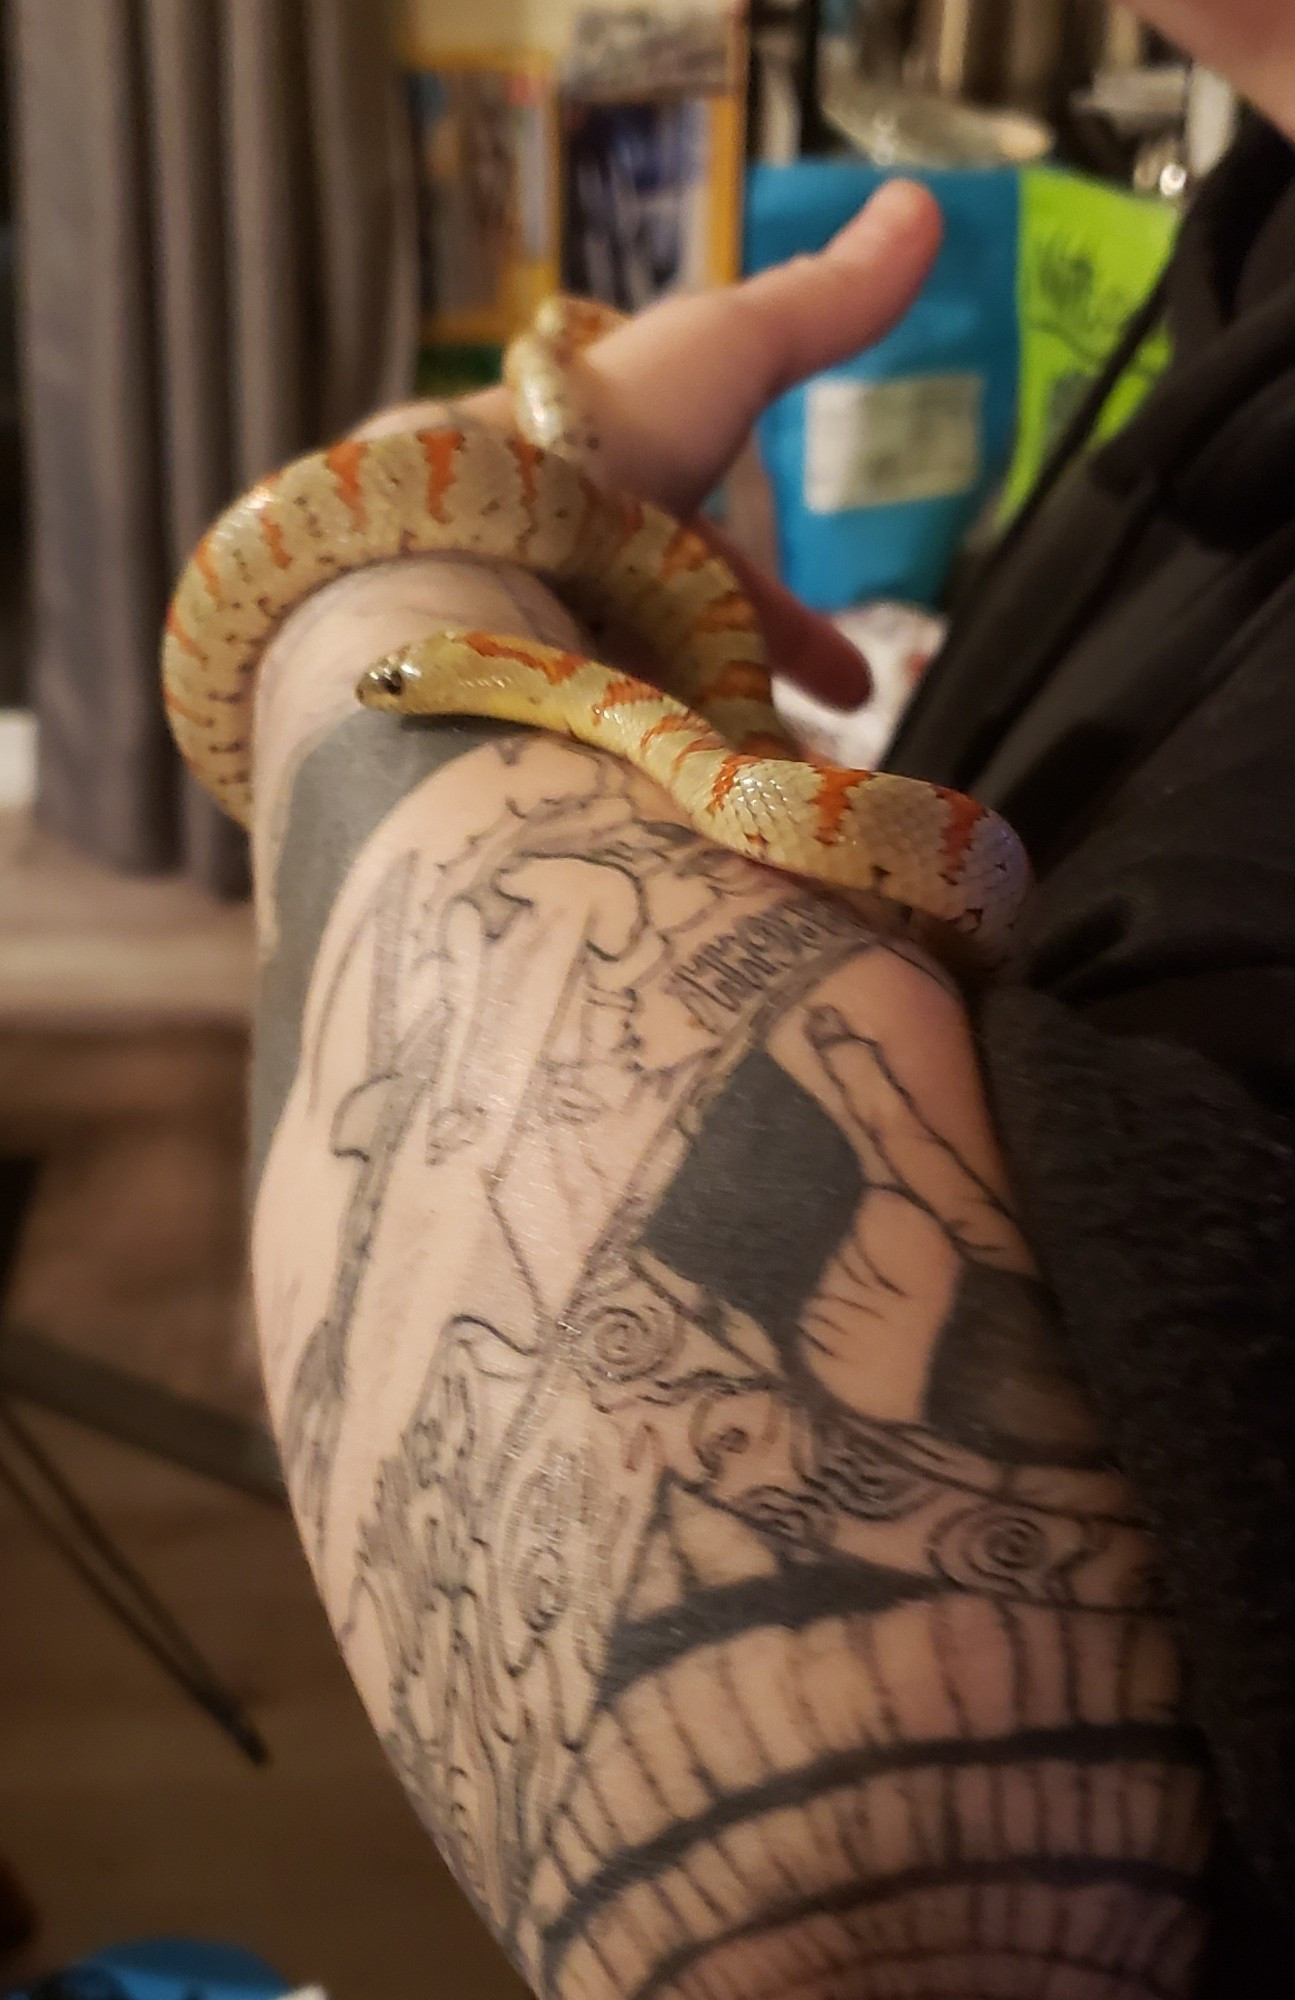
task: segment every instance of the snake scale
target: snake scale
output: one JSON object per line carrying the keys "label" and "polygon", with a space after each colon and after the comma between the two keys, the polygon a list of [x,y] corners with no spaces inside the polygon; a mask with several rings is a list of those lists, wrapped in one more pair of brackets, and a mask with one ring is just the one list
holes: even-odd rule
{"label": "snake scale", "polygon": [[626,634],[650,651],[657,680],[519,636],[456,630],[423,639],[369,668],[356,691],[365,705],[404,714],[469,714],[519,721],[580,739],[628,760],[664,788],[697,830],[725,848],[798,876],[898,905],[918,927],[946,928],[961,957],[990,964],[1002,956],[1029,879],[1023,849],[1007,824],[971,799],[921,780],[836,767],[800,752],[775,714],[757,615],[731,569],[700,535],[648,502],[600,489],[585,469],[593,443],[580,392],[579,355],[616,317],[580,301],[551,301],[507,356],[518,430],[507,434],[454,409],[422,428],[365,440],[349,437],[264,479],[223,514],[199,544],[178,582],[167,618],[162,658],[163,691],[172,732],[189,766],[234,818],[247,824],[251,799],[253,697],[259,658],[282,621],[311,594],[345,572],[415,554],[444,554],[519,565],[544,577],[593,634]]}

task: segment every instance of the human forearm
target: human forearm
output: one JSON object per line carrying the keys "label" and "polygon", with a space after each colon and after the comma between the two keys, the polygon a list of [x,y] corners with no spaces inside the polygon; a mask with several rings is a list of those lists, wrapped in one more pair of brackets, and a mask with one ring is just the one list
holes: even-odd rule
{"label": "human forearm", "polygon": [[1147,1594],[1147,1548],[1054,1354],[1046,1304],[1012,1220],[958,1001],[921,955],[872,936],[839,906],[706,847],[652,788],[615,763],[519,731],[405,732],[366,714],[315,731],[293,719],[307,684],[344,714],[355,673],[429,611],[358,578],[286,641],[267,672],[257,768],[266,967],[258,1105],[269,1148],[257,1220],[257,1285],[269,1383],[307,1543],[360,1688],[427,1822],[530,1977],[553,1993],[808,1995],[1189,1993],[1203,1815],[1196,1745],[1180,1728],[1176,1662]]}

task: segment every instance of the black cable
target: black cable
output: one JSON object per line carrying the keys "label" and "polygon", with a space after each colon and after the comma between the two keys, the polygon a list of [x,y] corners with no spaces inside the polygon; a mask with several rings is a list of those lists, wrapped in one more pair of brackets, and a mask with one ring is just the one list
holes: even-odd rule
{"label": "black cable", "polygon": [[0,1456],[0,1485],[5,1485],[43,1534],[102,1605],[178,1686],[235,1741],[252,1762],[267,1762],[266,1748],[229,1695],[207,1670],[195,1672],[189,1663],[169,1649],[165,1641],[96,1569],[74,1538],[52,1518],[15,1468]]}
{"label": "black cable", "polygon": [[[0,1481],[94,1595],[160,1667],[236,1744],[252,1764],[263,1765],[270,1760],[267,1746],[241,1708],[171,1614],[79,1498],[29,1430],[9,1407],[0,1401],[0,1427],[27,1462],[27,1476],[0,1451]],[[33,1473],[71,1524],[61,1523],[28,1485]]]}
{"label": "black cable", "polygon": [[126,1591],[133,1594],[141,1607],[180,1658],[186,1656],[190,1670],[202,1678],[212,1671],[186,1633],[141,1574],[109,1538],[106,1531],[73,1488],[27,1426],[7,1404],[0,1402],[0,1423],[36,1471],[81,1536]]}

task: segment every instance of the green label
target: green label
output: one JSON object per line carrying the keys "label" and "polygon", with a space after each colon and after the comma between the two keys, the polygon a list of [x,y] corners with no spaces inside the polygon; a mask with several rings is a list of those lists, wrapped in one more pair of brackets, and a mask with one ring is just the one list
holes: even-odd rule
{"label": "green label", "polygon": [[[1179,217],[1169,205],[1055,169],[1027,169],[1022,173],[1018,284],[1021,343],[1016,444],[1002,499],[1002,515],[1009,518],[1029,493],[1051,448],[1113,351],[1128,320],[1147,297],[1171,252]],[[1092,441],[1107,438],[1129,419],[1169,359],[1168,333],[1158,329],[1145,342],[1109,397]]]}

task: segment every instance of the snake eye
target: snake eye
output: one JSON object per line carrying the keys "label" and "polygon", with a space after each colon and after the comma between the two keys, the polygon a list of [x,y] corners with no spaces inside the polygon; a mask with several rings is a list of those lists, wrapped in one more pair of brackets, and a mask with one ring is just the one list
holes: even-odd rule
{"label": "snake eye", "polygon": [[398,662],[385,662],[374,668],[371,674],[371,683],[378,691],[397,697],[404,691],[405,675],[403,667]]}

